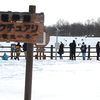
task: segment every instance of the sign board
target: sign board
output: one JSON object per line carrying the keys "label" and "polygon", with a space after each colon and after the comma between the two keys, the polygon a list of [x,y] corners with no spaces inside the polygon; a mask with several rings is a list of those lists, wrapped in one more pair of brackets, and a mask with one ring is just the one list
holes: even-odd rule
{"label": "sign board", "polygon": [[44,24],[44,14],[42,13],[33,13],[19,12],[21,13],[17,12],[0,12],[0,42],[9,41],[21,42],[32,43],[41,43],[43,42],[43,38]]}
{"label": "sign board", "polygon": [[56,42],[55,44],[55,48],[58,49],[59,49],[59,43]]}
{"label": "sign board", "polygon": [[43,42],[41,43],[36,43],[36,45],[35,43],[36,47],[44,47],[49,43],[50,37],[48,33],[47,32],[43,32]]}
{"label": "sign board", "polygon": [[15,48],[16,44],[11,44],[11,50],[14,51],[15,51]]}

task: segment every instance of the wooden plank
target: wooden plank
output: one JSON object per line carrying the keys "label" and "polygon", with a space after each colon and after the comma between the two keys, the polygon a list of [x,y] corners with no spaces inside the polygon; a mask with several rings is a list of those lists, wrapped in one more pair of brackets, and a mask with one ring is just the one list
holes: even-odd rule
{"label": "wooden plank", "polygon": [[[10,43],[10,41],[19,42],[34,43],[42,43],[43,41],[44,24],[44,13],[33,13],[29,12],[31,13],[21,12],[23,13],[15,12],[0,12],[0,42],[5,42],[9,41]],[[2,22],[2,14],[8,14],[8,22]],[[26,15],[30,15],[30,22],[23,22],[23,16]],[[15,14],[19,14],[20,18],[16,21],[17,22],[13,21],[12,16]]]}
{"label": "wooden plank", "polygon": [[43,22],[44,24],[44,13],[35,13],[21,12],[0,12],[0,20],[2,23],[2,14],[7,14],[8,16],[8,22],[13,22],[13,19],[12,18],[14,14],[17,15],[19,15],[19,21],[22,22],[23,22],[23,19],[24,15],[30,15],[30,20],[31,18],[30,22],[37,22],[35,21],[39,22]]}
{"label": "wooden plank", "polygon": [[2,25],[0,25],[0,42],[9,41],[21,42],[32,43],[42,43],[43,41],[43,37],[42,34],[43,36],[44,26],[40,23],[18,23],[12,22],[14,23],[9,22],[9,24],[6,22],[1,22]]}

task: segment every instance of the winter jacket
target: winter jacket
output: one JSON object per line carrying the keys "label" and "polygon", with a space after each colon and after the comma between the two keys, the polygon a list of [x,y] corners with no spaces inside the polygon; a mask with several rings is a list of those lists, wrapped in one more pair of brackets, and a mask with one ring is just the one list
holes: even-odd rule
{"label": "winter jacket", "polygon": [[23,51],[27,51],[27,43],[24,43],[23,46]]}
{"label": "winter jacket", "polygon": [[99,41],[96,45],[96,52],[99,53],[100,51],[100,46]]}
{"label": "winter jacket", "polygon": [[[19,48],[20,50],[19,51],[15,51],[16,53],[20,53],[21,52],[21,45],[19,43],[14,47],[17,48]],[[16,50],[17,49],[15,49],[15,50]]]}
{"label": "winter jacket", "polygon": [[87,48],[85,44],[83,44],[80,49],[81,49],[82,54],[83,53],[86,53],[86,50]]}
{"label": "winter jacket", "polygon": [[64,49],[64,44],[62,42],[59,47],[58,55],[59,54],[63,54],[64,52],[63,47]]}
{"label": "winter jacket", "polygon": [[76,49],[76,43],[73,41],[70,45],[70,47],[71,53],[75,53]]}

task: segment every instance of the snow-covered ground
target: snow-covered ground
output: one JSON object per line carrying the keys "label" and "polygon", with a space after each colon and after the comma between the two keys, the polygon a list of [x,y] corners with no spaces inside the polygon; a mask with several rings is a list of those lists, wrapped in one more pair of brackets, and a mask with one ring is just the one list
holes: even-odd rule
{"label": "snow-covered ground", "polygon": [[[32,92],[32,100],[100,100],[100,79],[99,81],[100,73],[100,62],[95,59],[91,60],[87,60],[83,61],[82,59],[79,59],[75,61],[72,61],[68,59],[58,60],[60,59],[54,60],[48,60],[50,59],[44,60],[37,60],[33,59],[33,73]],[[20,59],[19,61],[15,60],[10,60],[10,59],[6,61],[0,59],[0,96],[1,100],[24,100],[24,96],[25,78],[25,70],[26,63],[25,59]],[[87,45],[91,45],[95,46],[99,38],[84,38],[85,39],[84,41]],[[74,37],[59,37],[58,40],[64,42],[66,45],[65,38],[67,41],[67,45],[74,39],[76,38]],[[55,41],[54,37],[51,37],[50,39],[50,43],[47,45],[54,45]],[[76,39],[77,43],[82,43],[81,38],[82,40],[82,37]]]}
{"label": "snow-covered ground", "polygon": [[[59,42],[63,42],[66,48],[67,46],[68,48],[70,41],[71,43],[74,39],[76,41],[77,47],[79,43],[80,45],[79,46],[83,43],[81,42],[86,42],[84,43],[88,46],[89,45],[93,47],[95,47],[97,42],[100,41],[100,38],[98,37],[86,37],[88,38],[84,37],[70,37],[58,36],[58,42],[61,43]],[[55,46],[56,39],[57,37],[53,36],[51,36],[50,39],[50,41],[48,45],[46,46],[50,46],[51,45]]]}

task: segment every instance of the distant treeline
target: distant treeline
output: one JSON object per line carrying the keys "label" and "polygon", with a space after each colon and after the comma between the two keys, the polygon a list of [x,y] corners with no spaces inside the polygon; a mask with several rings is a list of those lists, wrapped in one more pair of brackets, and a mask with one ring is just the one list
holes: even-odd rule
{"label": "distant treeline", "polygon": [[56,36],[57,34],[57,29],[56,29],[57,27],[60,31],[58,33],[59,36],[86,36],[84,35],[92,37],[91,36],[99,37],[100,35],[100,18],[98,18],[97,21],[92,20],[94,19],[88,20],[84,23],[84,24],[80,22],[76,22],[71,24],[67,21],[61,20],[61,19],[57,21],[58,22],[54,25],[50,26],[45,26],[45,30],[49,33],[50,36]]}

